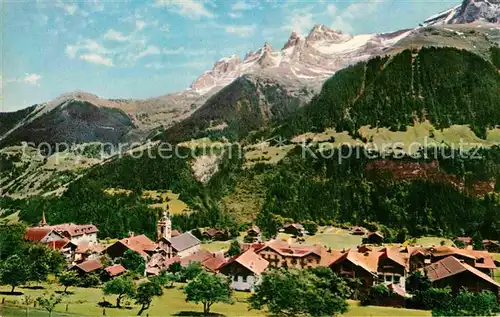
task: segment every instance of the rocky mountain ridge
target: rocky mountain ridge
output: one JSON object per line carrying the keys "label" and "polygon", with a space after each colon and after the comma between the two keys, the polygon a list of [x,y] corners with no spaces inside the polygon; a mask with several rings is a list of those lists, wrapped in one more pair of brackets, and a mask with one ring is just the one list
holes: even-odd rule
{"label": "rocky mountain ridge", "polygon": [[462,4],[451,8],[441,12],[426,19],[421,25],[425,26],[451,24],[463,24],[477,22],[500,23],[500,0],[464,0]]}
{"label": "rocky mountain ridge", "polygon": [[237,55],[223,58],[216,62],[212,70],[204,72],[200,77],[193,82],[190,88],[202,94],[218,88],[226,86],[241,75],[256,73],[266,69],[271,69],[278,77],[298,79],[306,83],[321,82],[340,69],[381,53],[411,33],[411,29],[403,30],[391,33],[381,34],[365,34],[353,36],[342,32],[333,30],[321,24],[316,24],[308,35],[303,38],[293,31],[281,50],[274,50],[268,42],[256,51],[247,53],[243,60]]}

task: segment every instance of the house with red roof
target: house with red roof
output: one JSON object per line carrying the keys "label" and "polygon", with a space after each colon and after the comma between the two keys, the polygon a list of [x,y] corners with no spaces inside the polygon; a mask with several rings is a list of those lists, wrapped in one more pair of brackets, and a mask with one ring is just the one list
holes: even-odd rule
{"label": "house with red roof", "polygon": [[449,256],[441,260],[428,266],[424,267],[424,271],[432,283],[434,287],[441,288],[450,287],[454,293],[458,293],[460,289],[465,288],[471,292],[480,292],[484,290],[490,290],[499,297],[500,291],[500,284],[488,275],[461,260],[456,258],[453,256]]}
{"label": "house with red roof", "polygon": [[144,235],[135,236],[133,232],[128,237],[120,240],[116,242],[107,248],[105,252],[113,259],[115,258],[122,257],[127,250],[131,250],[137,252],[147,260],[156,252],[157,248],[157,244]]}
{"label": "house with red roof", "polygon": [[127,271],[125,267],[124,267],[120,264],[116,264],[104,268],[104,274],[107,278],[108,279],[112,279],[117,277],[123,274]]}
{"label": "house with red roof", "polygon": [[362,282],[363,288],[367,291],[372,286],[377,284],[394,285],[405,290],[405,281],[409,271],[408,260],[407,254],[401,253],[399,247],[387,247],[379,249],[372,248],[363,252],[348,250],[339,254],[338,257],[331,262],[330,267],[334,272],[341,276],[352,278],[357,278]]}
{"label": "house with red roof", "polygon": [[73,267],[70,269],[75,271],[81,276],[82,276],[89,273],[100,273],[103,267],[102,263],[98,260],[88,260],[73,266]]}
{"label": "house with red roof", "polygon": [[320,266],[328,266],[329,262],[331,259],[331,253],[327,252],[327,250],[319,245],[291,245],[281,240],[273,240],[264,244],[264,246],[254,251],[268,262],[270,267],[282,267],[303,269],[304,268],[312,268]]}
{"label": "house with red roof", "polygon": [[253,291],[256,285],[260,282],[262,273],[266,270],[270,263],[256,253],[251,249],[249,249],[241,254],[235,256],[227,261],[219,270],[223,274],[231,277],[231,288],[240,291]]}
{"label": "house with red roof", "polygon": [[70,240],[75,244],[86,243],[97,243],[98,241],[97,236],[98,230],[96,226],[91,224],[82,224],[66,223],[56,225],[48,226],[46,228],[50,228],[59,233]]}
{"label": "house with red roof", "polygon": [[29,241],[34,242],[46,243],[61,240],[65,240],[64,236],[53,229],[49,227],[29,227],[31,228],[27,228],[24,238]]}

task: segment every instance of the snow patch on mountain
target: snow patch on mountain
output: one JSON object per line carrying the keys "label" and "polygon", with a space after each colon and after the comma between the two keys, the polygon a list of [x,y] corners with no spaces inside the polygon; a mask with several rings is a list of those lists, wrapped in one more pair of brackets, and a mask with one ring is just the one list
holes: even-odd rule
{"label": "snow patch on mountain", "polygon": [[421,25],[425,27],[434,25],[455,24],[464,24],[477,22],[496,23],[500,23],[500,0],[464,0],[462,4],[443,11],[426,19]]}
{"label": "snow patch on mountain", "polygon": [[281,50],[275,51],[268,42],[256,51],[247,53],[243,61],[236,55],[223,58],[216,62],[212,70],[206,72],[193,82],[190,88],[200,94],[221,89],[242,75],[256,73],[270,69],[277,76],[290,79],[298,79],[306,83],[313,82],[321,82],[342,68],[379,54],[410,34],[412,30],[406,30],[385,34],[366,34],[353,36],[318,24],[314,26],[305,38],[293,31]]}

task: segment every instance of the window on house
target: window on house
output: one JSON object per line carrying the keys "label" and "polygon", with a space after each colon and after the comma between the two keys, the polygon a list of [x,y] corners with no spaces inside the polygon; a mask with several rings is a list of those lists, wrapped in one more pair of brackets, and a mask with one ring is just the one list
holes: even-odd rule
{"label": "window on house", "polygon": [[243,283],[246,283],[247,281],[247,276],[243,276]]}
{"label": "window on house", "polygon": [[378,274],[378,278],[379,282],[382,282],[384,279],[384,275],[382,274]]}
{"label": "window on house", "polygon": [[399,284],[401,280],[401,276],[396,275],[395,277],[394,275],[394,283]]}
{"label": "window on house", "polygon": [[385,275],[385,281],[388,282],[392,282],[392,275]]}
{"label": "window on house", "polygon": [[233,281],[236,282],[238,281],[238,277],[236,274],[233,278]]}

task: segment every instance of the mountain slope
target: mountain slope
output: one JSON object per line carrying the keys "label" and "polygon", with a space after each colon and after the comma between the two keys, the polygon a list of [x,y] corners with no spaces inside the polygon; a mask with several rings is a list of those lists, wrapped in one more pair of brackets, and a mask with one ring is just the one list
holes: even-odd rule
{"label": "mountain slope", "polygon": [[288,137],[312,130],[323,130],[334,126],[337,131],[349,131],[353,136],[361,126],[370,125],[374,127],[389,127],[394,130],[400,130],[416,121],[428,120],[439,128],[459,124],[469,124],[478,135],[485,137],[486,129],[494,127],[500,123],[500,113],[497,108],[500,103],[500,76],[494,65],[471,52],[449,48],[424,48],[419,51],[407,50],[393,57],[376,58],[341,71],[324,84],[321,94],[313,99],[309,105],[287,120],[287,124],[281,127],[278,132]]}
{"label": "mountain slope", "polygon": [[124,139],[125,135],[133,129],[133,124],[129,117],[122,111],[116,108],[97,107],[93,104],[83,101],[73,100],[69,100],[46,112],[41,111],[29,122],[5,135],[0,141],[0,146],[16,145],[22,141],[31,142],[35,144],[46,143],[50,144],[63,143],[71,144],[98,141],[105,143],[107,142],[115,144]]}
{"label": "mountain slope", "polygon": [[426,19],[422,24],[424,26],[448,24],[460,24],[476,22],[499,23],[500,21],[500,0],[464,0],[462,4],[441,12]]}
{"label": "mountain slope", "polygon": [[221,134],[232,139],[239,139],[247,135],[250,131],[258,129],[278,120],[282,119],[289,115],[310,100],[317,88],[304,86],[300,81],[282,80],[278,77],[261,73],[252,75],[245,75],[237,79],[213,96],[191,116],[180,123],[167,130],[163,135],[167,140],[174,141],[186,140],[190,138]]}

